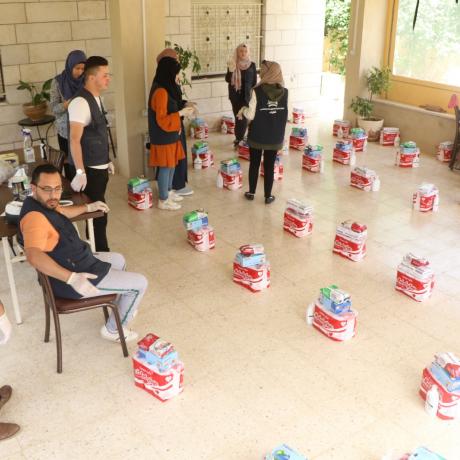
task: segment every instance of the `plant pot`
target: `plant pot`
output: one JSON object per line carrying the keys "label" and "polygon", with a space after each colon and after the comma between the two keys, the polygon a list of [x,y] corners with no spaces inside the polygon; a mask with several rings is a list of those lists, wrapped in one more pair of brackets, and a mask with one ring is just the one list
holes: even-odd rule
{"label": "plant pot", "polygon": [[30,103],[23,104],[23,111],[26,116],[27,117],[34,121],[38,121],[42,119],[45,115],[47,111],[48,105],[47,107],[47,102],[43,102],[37,105],[34,105]]}
{"label": "plant pot", "polygon": [[379,141],[380,133],[384,123],[384,119],[375,119],[373,118],[369,119],[365,119],[358,116],[358,126],[362,128],[366,131],[368,137],[368,141]]}

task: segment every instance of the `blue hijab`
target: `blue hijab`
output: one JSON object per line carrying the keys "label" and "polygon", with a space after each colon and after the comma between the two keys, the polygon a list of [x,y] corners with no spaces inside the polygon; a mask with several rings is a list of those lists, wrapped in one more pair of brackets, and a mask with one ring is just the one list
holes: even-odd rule
{"label": "blue hijab", "polygon": [[82,87],[84,82],[84,78],[83,73],[79,78],[75,79],[72,75],[72,71],[73,67],[81,63],[86,63],[86,56],[84,52],[80,50],[74,50],[69,53],[67,57],[65,65],[65,69],[56,77],[57,83],[58,81],[60,91],[64,99],[67,100],[75,96],[78,90]]}

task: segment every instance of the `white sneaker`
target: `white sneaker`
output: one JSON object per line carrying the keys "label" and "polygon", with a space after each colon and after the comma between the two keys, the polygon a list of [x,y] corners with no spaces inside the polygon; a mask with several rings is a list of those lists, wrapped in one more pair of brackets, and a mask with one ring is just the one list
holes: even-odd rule
{"label": "white sneaker", "polygon": [[177,194],[175,195],[185,196],[189,196],[193,194],[194,192],[187,184],[184,188],[178,190],[174,190],[174,192]]}
{"label": "white sneaker", "polygon": [[158,203],[158,208],[164,210],[176,210],[181,209],[181,205],[178,204],[168,198],[167,200],[159,200]]}
{"label": "white sneaker", "polygon": [[[120,343],[120,339],[119,336],[118,331],[113,333],[109,331],[105,325],[103,326],[102,326],[100,331],[101,337],[105,339],[113,342]],[[123,327],[124,334],[125,338],[125,341],[128,342],[135,340],[138,338],[138,334],[130,329]]]}
{"label": "white sneaker", "polygon": [[177,194],[173,191],[170,191],[168,196],[168,200],[175,202],[178,202],[183,201],[184,198],[181,196]]}

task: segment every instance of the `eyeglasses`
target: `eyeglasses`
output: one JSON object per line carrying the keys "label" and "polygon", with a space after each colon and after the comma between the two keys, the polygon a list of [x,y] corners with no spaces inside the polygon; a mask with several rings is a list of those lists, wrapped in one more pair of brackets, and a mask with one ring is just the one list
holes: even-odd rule
{"label": "eyeglasses", "polygon": [[62,186],[54,187],[44,187],[37,185],[37,187],[45,193],[49,194],[50,195],[53,193],[59,194],[62,193],[63,189]]}

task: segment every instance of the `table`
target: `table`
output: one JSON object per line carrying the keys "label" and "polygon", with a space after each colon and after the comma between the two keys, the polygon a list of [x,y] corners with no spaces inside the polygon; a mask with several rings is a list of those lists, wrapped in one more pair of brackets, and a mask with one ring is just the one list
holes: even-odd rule
{"label": "table", "polygon": [[[0,215],[0,232],[9,285],[11,294],[16,323],[21,324],[22,320],[15,283],[13,269],[13,263],[22,262],[26,260],[25,254],[14,255],[9,244],[9,238],[14,237],[17,233],[17,227],[6,222],[6,217]],[[93,219],[99,217],[103,216],[103,212],[97,211],[92,213],[84,213],[70,220],[74,222],[85,220],[88,222],[89,243],[93,252],[95,252],[95,245],[93,223]],[[70,188],[70,182],[63,177],[64,192],[70,193],[70,199],[77,205],[89,203],[90,199],[85,194],[73,192]],[[12,191],[5,184],[0,184],[0,209],[3,211],[7,203],[13,199]]]}
{"label": "table", "polygon": [[[18,125],[22,127],[30,128],[37,127],[38,139],[41,143],[45,143],[45,145],[48,145],[48,132],[55,120],[55,115],[45,115],[42,119],[38,120],[33,120],[29,118],[25,118],[18,121]],[[40,131],[40,126],[44,126],[49,124],[49,125],[46,131],[45,138],[42,137]],[[33,138],[32,138],[32,140],[38,140]]]}

